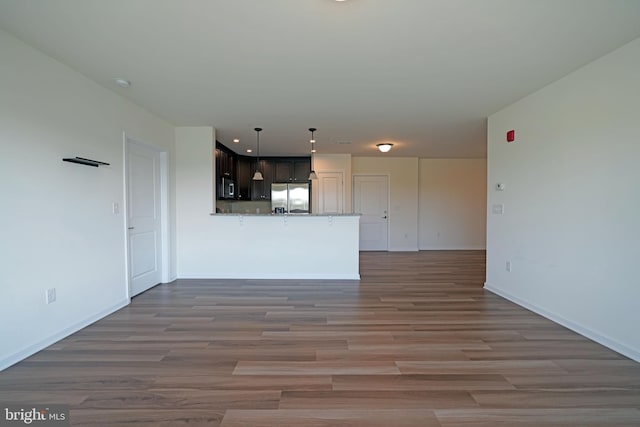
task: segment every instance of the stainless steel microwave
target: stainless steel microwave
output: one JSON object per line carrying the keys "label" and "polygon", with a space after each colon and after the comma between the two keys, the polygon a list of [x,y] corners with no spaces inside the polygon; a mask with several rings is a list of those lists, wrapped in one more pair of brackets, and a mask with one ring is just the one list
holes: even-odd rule
{"label": "stainless steel microwave", "polygon": [[231,199],[235,198],[235,183],[231,178],[227,177],[222,177],[221,180],[220,197],[227,199]]}

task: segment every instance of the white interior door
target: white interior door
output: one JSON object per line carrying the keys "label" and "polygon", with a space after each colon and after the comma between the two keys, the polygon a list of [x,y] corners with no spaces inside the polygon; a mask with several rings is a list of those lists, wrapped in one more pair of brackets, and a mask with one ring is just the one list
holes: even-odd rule
{"label": "white interior door", "polygon": [[343,172],[318,172],[318,208],[317,212],[321,214],[339,214],[344,213],[343,206]]}
{"label": "white interior door", "polygon": [[161,250],[162,246],[161,233],[160,184],[160,152],[144,145],[128,139],[127,144],[127,216],[129,259],[130,289],[130,296],[134,296],[152,287],[161,282]]}
{"label": "white interior door", "polygon": [[388,176],[382,175],[375,175],[363,176],[355,175],[354,180],[353,194],[354,202],[354,212],[361,214],[360,223],[360,250],[365,251],[388,250]]}

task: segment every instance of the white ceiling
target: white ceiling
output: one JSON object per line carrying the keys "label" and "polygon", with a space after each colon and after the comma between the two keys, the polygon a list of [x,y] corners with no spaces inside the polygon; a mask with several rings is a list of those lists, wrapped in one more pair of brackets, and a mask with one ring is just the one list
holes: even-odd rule
{"label": "white ceiling", "polygon": [[[318,152],[381,156],[375,149],[376,142],[394,141],[394,149],[385,155],[431,157],[484,157],[486,153],[486,116],[640,36],[640,0],[349,0],[345,2],[321,0],[0,0],[0,27],[55,58],[176,125],[214,125],[219,141],[239,151],[255,146],[254,126],[264,127],[261,137],[261,155],[308,155],[309,127],[317,127]],[[118,88],[112,81],[120,76],[133,82],[129,89]]]}

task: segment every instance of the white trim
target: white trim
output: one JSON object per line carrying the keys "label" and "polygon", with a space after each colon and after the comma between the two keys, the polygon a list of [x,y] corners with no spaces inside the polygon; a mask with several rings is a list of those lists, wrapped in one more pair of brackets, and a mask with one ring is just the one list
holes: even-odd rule
{"label": "white trim", "polygon": [[127,298],[112,306],[66,328],[61,331],[25,348],[22,350],[4,359],[0,360],[0,371],[1,371],[21,361],[76,332],[128,305],[131,300]]}
{"label": "white trim", "polygon": [[160,151],[160,197],[161,223],[160,227],[161,231],[161,259],[162,264],[161,279],[162,283],[166,283],[170,282],[170,226],[169,221],[170,199],[169,168],[169,160],[167,151]]}
{"label": "white trim", "polygon": [[421,251],[432,251],[436,250],[449,251],[467,250],[480,251],[485,251],[487,247],[483,246],[456,247],[440,246],[420,246],[419,249]]}
{"label": "white trim", "polygon": [[416,246],[410,246],[406,247],[392,247],[387,250],[390,252],[415,252],[419,251],[418,247]]}
{"label": "white trim", "polygon": [[523,300],[485,282],[483,287],[491,292],[515,303],[560,325],[565,327],[608,348],[640,363],[640,351],[629,347],[603,335],[589,328],[574,322],[554,313],[539,307]]}
{"label": "white trim", "polygon": [[278,273],[262,273],[248,274],[244,273],[234,274],[222,274],[218,275],[214,278],[206,275],[185,273],[180,275],[179,279],[206,279],[210,280],[223,279],[261,279],[306,280],[352,280],[356,281],[360,280],[360,275],[358,274],[323,273],[306,273],[300,274]]}
{"label": "white trim", "polygon": [[123,231],[124,239],[124,258],[125,275],[124,279],[125,287],[125,292],[126,298],[131,299],[130,284],[130,276],[129,253],[128,224],[128,191],[127,187],[128,183],[127,174],[128,174],[127,147],[127,135],[125,131],[122,132],[123,139],[122,152],[123,157],[122,162],[123,167],[122,170],[123,196],[122,209],[121,211],[124,216],[124,227]]}

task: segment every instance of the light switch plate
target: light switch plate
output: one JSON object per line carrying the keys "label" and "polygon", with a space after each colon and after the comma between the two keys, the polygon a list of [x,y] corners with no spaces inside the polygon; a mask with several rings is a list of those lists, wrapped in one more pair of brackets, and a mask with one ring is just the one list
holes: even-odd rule
{"label": "light switch plate", "polygon": [[56,301],[56,289],[54,288],[50,288],[46,290],[46,304],[50,304]]}

